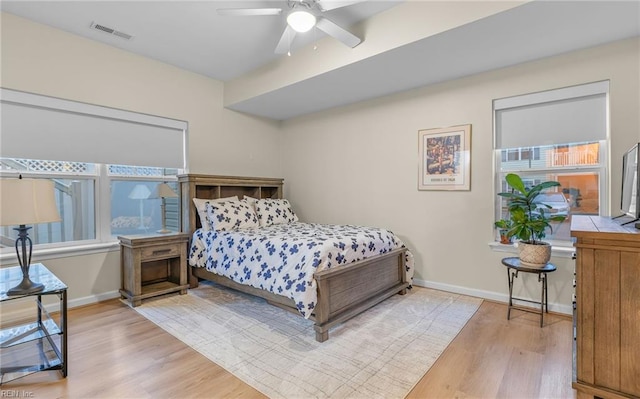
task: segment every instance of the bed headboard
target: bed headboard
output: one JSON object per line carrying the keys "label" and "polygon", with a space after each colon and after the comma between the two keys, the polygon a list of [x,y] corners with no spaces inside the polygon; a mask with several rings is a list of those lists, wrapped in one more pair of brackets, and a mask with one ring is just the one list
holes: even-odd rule
{"label": "bed headboard", "polygon": [[193,198],[210,199],[222,198],[237,195],[241,200],[244,195],[256,198],[283,198],[283,178],[244,177],[224,176],[197,174],[184,174],[178,176],[181,204],[180,216],[182,231],[190,234],[202,226],[192,200]]}

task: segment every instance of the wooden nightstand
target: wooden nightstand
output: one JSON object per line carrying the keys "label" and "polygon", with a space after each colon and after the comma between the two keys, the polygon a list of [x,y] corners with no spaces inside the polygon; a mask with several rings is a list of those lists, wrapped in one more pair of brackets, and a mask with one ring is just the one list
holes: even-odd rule
{"label": "wooden nightstand", "polygon": [[187,273],[187,252],[189,235],[184,233],[119,236],[121,251],[122,283],[121,295],[129,300],[132,306],[137,306],[141,304],[142,299],[174,292],[186,293],[188,288]]}

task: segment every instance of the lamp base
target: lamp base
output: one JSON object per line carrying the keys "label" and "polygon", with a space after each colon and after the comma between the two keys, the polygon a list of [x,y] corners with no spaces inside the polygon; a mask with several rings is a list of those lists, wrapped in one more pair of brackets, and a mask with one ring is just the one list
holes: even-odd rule
{"label": "lamp base", "polygon": [[19,227],[13,229],[18,232],[18,237],[16,240],[15,245],[17,258],[23,275],[22,281],[16,286],[11,288],[7,291],[7,295],[10,296],[25,295],[41,291],[45,288],[43,284],[31,281],[29,277],[29,269],[32,251],[32,241],[28,236],[28,230],[32,228],[24,225],[19,225]]}
{"label": "lamp base", "polygon": [[162,234],[167,234],[173,232],[170,230],[166,229],[163,229],[156,231],[157,233]]}
{"label": "lamp base", "polygon": [[16,286],[11,288],[7,291],[7,295],[10,296],[24,295],[38,292],[44,290],[44,285],[40,283],[36,283],[31,281],[27,276]]}

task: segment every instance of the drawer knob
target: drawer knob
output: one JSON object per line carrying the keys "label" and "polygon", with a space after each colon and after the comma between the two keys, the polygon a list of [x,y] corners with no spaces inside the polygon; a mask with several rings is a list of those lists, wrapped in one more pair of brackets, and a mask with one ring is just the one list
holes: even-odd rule
{"label": "drawer knob", "polygon": [[171,249],[163,249],[161,250],[154,250],[152,253],[152,255],[160,255],[168,253],[172,252],[171,251]]}

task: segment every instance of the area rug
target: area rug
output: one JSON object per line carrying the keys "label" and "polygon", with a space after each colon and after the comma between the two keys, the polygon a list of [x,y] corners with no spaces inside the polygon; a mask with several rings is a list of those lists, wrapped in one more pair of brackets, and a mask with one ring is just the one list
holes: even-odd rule
{"label": "area rug", "polygon": [[196,289],[189,290],[187,295],[176,295],[148,301],[135,308],[142,315],[245,382],[271,398],[404,398],[428,370],[476,311],[481,303],[480,299],[418,287],[412,288],[406,296],[395,295],[356,317],[329,330],[329,340],[322,343],[316,342],[312,322],[290,312],[268,304],[263,300],[205,282]]}

